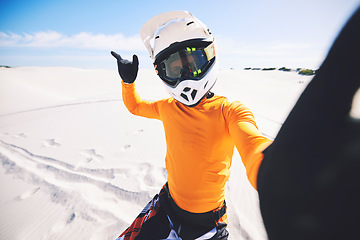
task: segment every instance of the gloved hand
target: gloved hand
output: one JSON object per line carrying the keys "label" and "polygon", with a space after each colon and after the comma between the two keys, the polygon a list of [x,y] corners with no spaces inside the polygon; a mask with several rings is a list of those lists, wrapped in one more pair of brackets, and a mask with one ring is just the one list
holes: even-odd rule
{"label": "gloved hand", "polygon": [[111,51],[112,56],[113,56],[117,59],[118,71],[120,76],[125,83],[132,84],[135,80],[137,76],[138,70],[138,64],[139,64],[137,55],[135,55],[134,53],[132,62],[128,60],[122,58],[120,55],[113,51]]}

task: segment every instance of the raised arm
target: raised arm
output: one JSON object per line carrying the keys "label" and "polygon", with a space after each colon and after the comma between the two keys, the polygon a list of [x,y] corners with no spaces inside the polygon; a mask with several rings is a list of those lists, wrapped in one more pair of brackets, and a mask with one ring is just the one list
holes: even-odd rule
{"label": "raised arm", "polygon": [[117,59],[118,71],[120,76],[122,80],[122,95],[124,103],[127,108],[132,114],[150,118],[160,119],[157,102],[146,101],[142,100],[140,96],[137,92],[135,88],[135,80],[137,76],[138,70],[138,65],[139,63],[137,55],[133,55],[133,61],[131,61],[124,59],[118,54],[112,51],[111,54]]}

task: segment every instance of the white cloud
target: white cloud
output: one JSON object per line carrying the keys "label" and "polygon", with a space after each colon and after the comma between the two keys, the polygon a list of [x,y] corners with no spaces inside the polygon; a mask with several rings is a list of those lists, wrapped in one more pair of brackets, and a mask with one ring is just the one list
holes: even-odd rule
{"label": "white cloud", "polygon": [[248,55],[259,56],[268,55],[272,56],[287,55],[292,54],[295,52],[312,51],[315,47],[308,43],[282,42],[253,42],[235,41],[234,39],[222,37],[217,37],[217,43],[220,53],[226,55],[234,55],[236,54],[240,56],[244,54]]}
{"label": "white cloud", "polygon": [[140,51],[144,51],[145,49],[138,35],[126,37],[122,34],[109,35],[88,33],[89,32],[83,32],[69,36],[53,31],[45,31],[47,32],[25,33],[20,34],[14,33],[8,33],[0,32],[0,47],[40,47],[44,48],[65,47],[73,48],[92,49],[107,49]]}
{"label": "white cloud", "polygon": [[[122,34],[109,35],[84,32],[72,35],[67,35],[54,31],[42,31],[44,32],[26,33],[10,33],[0,32],[0,47],[5,48],[18,48],[20,47],[29,49],[34,48],[41,48],[45,50],[38,55],[32,51],[24,51],[23,50],[21,59],[18,54],[13,56],[19,61],[26,55],[30,57],[27,63],[20,64],[16,62],[12,65],[25,65],[34,64],[35,58],[43,59],[45,65],[51,63],[55,64],[66,59],[81,62],[85,62],[77,57],[100,62],[102,58],[107,59],[107,55],[111,56],[107,51],[106,54],[90,50],[115,50],[122,54],[123,57],[131,59],[133,53],[143,56],[141,61],[151,67],[151,63],[147,52],[138,35],[130,36],[125,36]],[[314,46],[309,43],[303,42],[248,42],[227,37],[219,36],[217,38],[218,52],[221,66],[225,68],[232,67],[236,68],[247,67],[279,67],[283,66],[290,67],[302,67],[317,68],[322,61],[327,51],[325,47]],[[64,53],[62,48],[70,48],[70,52],[71,56],[61,57]],[[83,49],[87,51],[77,51],[71,52],[72,49]],[[6,62],[10,61],[9,54],[6,58]],[[50,53],[53,59],[48,59]],[[55,62],[54,58],[59,61]],[[69,55],[69,51],[65,52]]]}
{"label": "white cloud", "polygon": [[223,67],[247,67],[251,66],[256,67],[279,67],[283,66],[292,67],[301,67],[318,68],[326,55],[328,48],[324,46],[312,44],[308,42],[281,42],[277,41],[271,42],[256,42],[236,41],[230,38],[220,36],[216,38],[219,50],[219,54]]}

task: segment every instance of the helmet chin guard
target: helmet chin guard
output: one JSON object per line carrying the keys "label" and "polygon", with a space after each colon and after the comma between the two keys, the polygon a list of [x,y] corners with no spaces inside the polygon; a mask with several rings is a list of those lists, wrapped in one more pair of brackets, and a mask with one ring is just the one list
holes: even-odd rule
{"label": "helmet chin guard", "polygon": [[152,59],[154,59],[154,65],[156,72],[163,82],[166,89],[173,98],[187,106],[192,107],[197,105],[201,100],[210,90],[216,82],[219,68],[216,56],[216,46],[212,35],[207,26],[188,12],[184,11],[176,11],[161,14],[152,18],[141,28],[140,35]]}
{"label": "helmet chin guard", "polygon": [[211,89],[214,85],[217,79],[218,71],[219,70],[217,61],[215,59],[215,62],[206,76],[199,81],[195,80],[185,80],[180,82],[177,86],[173,88],[166,84],[164,84],[165,88],[172,97],[176,100],[182,103],[187,106],[192,107],[196,106]]}

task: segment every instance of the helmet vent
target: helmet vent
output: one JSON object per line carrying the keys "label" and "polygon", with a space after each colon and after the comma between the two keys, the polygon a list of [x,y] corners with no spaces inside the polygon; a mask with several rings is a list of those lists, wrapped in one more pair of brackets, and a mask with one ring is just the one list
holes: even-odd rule
{"label": "helmet vent", "polygon": [[192,99],[194,100],[197,93],[197,90],[194,89],[191,94]]}
{"label": "helmet vent", "polygon": [[[185,100],[189,101],[189,97],[191,97],[193,101],[195,99],[197,92],[197,90],[195,89],[192,90],[192,88],[186,87],[183,89],[183,93],[182,93],[179,95],[185,99]],[[191,94],[190,92],[191,90]]]}
{"label": "helmet vent", "polygon": [[205,89],[209,81],[207,81],[204,86],[204,90]]}
{"label": "helmet vent", "polygon": [[186,97],[188,96],[183,93],[181,93],[181,97],[182,97],[187,101],[189,101],[188,97]]}
{"label": "helmet vent", "polygon": [[194,24],[194,21],[192,21],[186,24],[188,27],[190,24]]}

